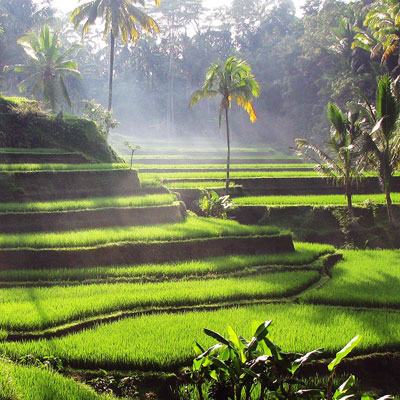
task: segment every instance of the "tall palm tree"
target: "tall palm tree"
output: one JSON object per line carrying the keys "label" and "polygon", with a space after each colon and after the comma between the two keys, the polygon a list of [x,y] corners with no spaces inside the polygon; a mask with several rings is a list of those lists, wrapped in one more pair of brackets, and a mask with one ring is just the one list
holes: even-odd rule
{"label": "tall palm tree", "polygon": [[391,197],[391,190],[393,174],[398,167],[400,160],[400,137],[398,131],[398,124],[400,109],[400,98],[398,90],[398,77],[395,81],[387,75],[385,75],[379,78],[376,94],[375,106],[369,103],[368,99],[363,92],[359,90],[358,92],[362,99],[361,111],[365,117],[365,124],[363,137],[364,141],[364,147],[363,151],[364,157],[371,162],[377,167],[381,186],[385,195],[386,200],[388,217],[391,224],[395,226],[397,225],[393,212]]}
{"label": "tall palm tree", "polygon": [[295,150],[298,154],[307,157],[316,164],[316,170],[325,176],[333,180],[334,183],[344,187],[349,215],[354,220],[354,212],[352,204],[352,186],[360,180],[362,167],[360,163],[357,142],[362,133],[358,113],[349,112],[347,116],[341,111],[339,107],[332,103],[328,103],[327,111],[329,119],[331,123],[330,137],[327,143],[328,152],[310,143],[305,139],[295,139],[297,146]]}
{"label": "tall palm tree", "polygon": [[[90,26],[94,24],[98,17],[105,19],[105,24],[103,34],[105,40],[110,33],[110,61],[108,111],[112,109],[112,90],[114,66],[115,44],[116,38],[120,36],[124,44],[127,44],[129,40],[134,43],[140,38],[140,33],[138,26],[148,33],[153,32],[158,32],[158,26],[154,20],[139,8],[133,5],[138,3],[144,6],[144,0],[92,0],[78,7],[72,12],[70,20],[74,24],[76,29],[85,19],[83,27],[82,37],[88,32]],[[160,0],[155,0],[157,6],[160,4]]]}
{"label": "tall palm tree", "polygon": [[29,58],[29,63],[22,65],[16,65],[6,68],[27,75],[27,77],[20,83],[19,88],[21,92],[28,92],[33,94],[37,99],[41,99],[46,104],[48,104],[54,112],[59,101],[59,91],[71,108],[71,101],[64,80],[65,76],[72,76],[76,78],[81,78],[77,63],[72,59],[76,52],[78,47],[74,46],[67,50],[63,50],[60,44],[57,32],[51,33],[48,26],[44,26],[38,34],[30,33],[17,41],[24,49]]}
{"label": "tall palm tree", "polygon": [[219,107],[219,127],[221,127],[223,113],[225,115],[227,146],[226,191],[228,195],[230,181],[229,177],[230,169],[230,136],[228,112],[232,102],[232,97],[237,103],[237,104],[248,112],[251,122],[255,122],[257,118],[251,102],[254,96],[258,98],[260,86],[251,72],[251,68],[246,61],[233,57],[229,57],[223,66],[220,61],[216,64],[212,64],[207,72],[205,81],[201,90],[198,90],[193,93],[190,100],[190,106],[194,106],[201,98],[211,98],[220,95],[222,96]]}

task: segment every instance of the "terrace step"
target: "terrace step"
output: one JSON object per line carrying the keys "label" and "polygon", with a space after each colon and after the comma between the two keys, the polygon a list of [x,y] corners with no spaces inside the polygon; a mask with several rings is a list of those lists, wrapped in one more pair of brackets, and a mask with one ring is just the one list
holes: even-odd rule
{"label": "terrace step", "polygon": [[22,153],[15,152],[9,153],[3,152],[5,153],[0,152],[0,164],[21,164],[25,163],[30,164],[80,164],[91,163],[91,161],[81,154],[75,153],[32,153],[20,152]]}
{"label": "terrace step", "polygon": [[[144,168],[139,167],[138,170],[139,173],[190,173],[197,172],[201,173],[212,172],[220,172],[225,173],[227,169],[222,167],[220,168]],[[267,168],[261,167],[263,168],[231,168],[231,173],[234,172],[287,172],[296,171],[301,172],[314,171],[313,167],[306,167],[292,168],[288,167],[280,168],[275,168],[271,167]]]}
{"label": "terrace step", "polygon": [[[134,158],[134,165],[141,164],[158,164],[162,165],[169,164],[169,165],[174,164],[178,165],[185,164],[221,164],[226,165],[226,158],[195,158],[191,157],[183,158],[165,158],[159,157],[145,158],[141,158],[138,157]],[[268,158],[234,158],[229,161],[233,164],[298,164],[303,162],[297,158],[280,159]]]}
{"label": "terrace step", "polygon": [[[291,195],[314,194],[324,195],[325,194],[344,194],[344,188],[333,185],[331,180],[321,177],[291,178],[231,178],[231,182],[242,186],[244,192],[249,194],[282,195]],[[353,187],[353,194],[365,194],[382,193],[378,177],[364,177],[358,185]],[[392,192],[400,192],[400,177],[395,176],[392,181]]]}
{"label": "terrace step", "polygon": [[107,245],[92,248],[62,249],[6,249],[0,250],[0,270],[13,269],[89,267],[119,265],[134,265],[148,263],[168,262],[220,256],[231,254],[257,254],[287,252],[295,251],[291,234],[279,234],[264,236],[246,236],[215,238],[205,238],[189,240],[140,243],[127,243]]}
{"label": "terrace step", "polygon": [[119,196],[130,195],[141,193],[141,187],[136,170],[108,170],[100,171],[54,171],[26,172],[0,173],[0,202],[21,201],[29,201],[97,197]]}
{"label": "terrace step", "polygon": [[0,233],[20,233],[35,232],[58,231],[99,228],[117,226],[134,226],[181,222],[184,218],[184,209],[179,201],[169,205],[131,208],[109,208],[86,210],[79,210],[55,212],[34,212],[6,213],[0,214]]}

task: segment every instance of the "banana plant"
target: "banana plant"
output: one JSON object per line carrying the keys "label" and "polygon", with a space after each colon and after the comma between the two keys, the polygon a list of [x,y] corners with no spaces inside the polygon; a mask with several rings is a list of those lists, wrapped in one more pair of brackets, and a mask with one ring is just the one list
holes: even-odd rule
{"label": "banana plant", "polygon": [[[204,333],[219,342],[206,350],[196,342],[195,349],[200,354],[194,359],[191,376],[196,386],[200,400],[204,399],[202,388],[202,381],[210,380],[223,389],[223,397],[217,397],[232,400],[248,400],[257,398],[255,388],[259,389],[258,399],[281,400],[294,400],[298,399],[315,400],[345,400],[353,398],[355,379],[354,375],[350,375],[337,389],[333,389],[333,380],[342,361],[358,344],[362,340],[360,335],[355,336],[344,348],[337,352],[335,357],[328,365],[328,370],[330,374],[326,388],[306,388],[304,380],[299,380],[295,376],[304,364],[321,355],[324,349],[317,349],[304,354],[282,352],[280,348],[268,338],[269,328],[272,322],[270,319],[260,324],[253,322],[254,334],[250,341],[240,336],[229,325],[227,331],[227,337],[208,329],[204,329]],[[375,400],[368,395],[362,394],[361,400]],[[383,396],[377,400],[385,400],[392,399],[392,396]]]}
{"label": "banana plant", "polygon": [[[204,329],[204,333],[219,342],[206,350],[196,343],[196,350],[202,353],[193,361],[192,376],[203,377],[207,376],[216,382],[229,385],[232,393],[227,393],[228,397],[233,400],[250,399],[256,385],[261,387],[259,399],[264,399],[267,393],[270,399],[290,398],[291,385],[295,383],[300,384],[302,383],[293,378],[298,369],[307,361],[320,354],[322,349],[315,350],[303,355],[292,353],[283,353],[279,347],[268,338],[268,330],[272,322],[270,319],[258,325],[253,321],[254,334],[250,341],[236,334],[232,327],[228,326],[228,333],[227,337],[208,329]],[[310,392],[301,391],[292,394],[298,398],[308,398]]]}

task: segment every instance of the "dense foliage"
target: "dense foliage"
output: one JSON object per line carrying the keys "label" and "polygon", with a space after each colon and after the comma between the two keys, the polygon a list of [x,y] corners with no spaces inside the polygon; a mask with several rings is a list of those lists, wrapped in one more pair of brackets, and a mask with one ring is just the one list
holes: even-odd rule
{"label": "dense foliage", "polygon": [[[154,133],[174,133],[188,137],[215,131],[216,119],[214,108],[205,102],[191,112],[186,111],[190,93],[201,85],[209,65],[233,55],[247,60],[262,89],[259,99],[254,102],[260,119],[256,127],[246,124],[242,113],[232,113],[232,133],[235,138],[252,138],[266,141],[290,144],[295,137],[304,137],[320,142],[328,130],[328,121],[323,111],[330,100],[343,109],[348,101],[353,100],[352,86],[360,87],[372,101],[376,86],[376,77],[387,71],[397,76],[398,47],[395,30],[397,6],[388,0],[379,0],[371,5],[371,0],[361,0],[350,3],[334,0],[305,2],[302,16],[297,15],[291,2],[266,0],[254,1],[233,0],[231,6],[208,10],[203,7],[201,0],[174,0],[153,9],[142,9],[157,22],[160,32],[156,38],[152,36],[138,38],[134,46],[115,41],[115,51],[113,103],[116,116],[124,129],[136,135],[145,134],[150,125]],[[60,38],[65,48],[78,40],[78,35],[68,23],[69,15],[61,19],[54,18],[50,9],[37,9],[30,0],[25,0],[21,10],[14,0],[5,0],[2,4],[0,23],[4,31],[0,38],[1,64],[12,65],[25,62],[26,56],[16,43],[17,39],[40,23],[47,22],[60,29]],[[109,79],[108,48],[98,41],[101,35],[93,29],[87,33],[77,59],[83,78],[83,87],[79,88],[72,81],[67,83],[74,109],[81,110],[81,99],[92,98],[104,105],[107,101],[106,86]],[[12,94],[16,89],[19,78],[11,74],[3,75],[1,86]],[[129,33],[110,26],[105,26],[105,34],[112,30],[127,39]],[[82,12],[80,20],[91,23]],[[25,28],[20,31],[15,27],[19,24]],[[387,19],[381,20],[380,15],[388,15]]]}

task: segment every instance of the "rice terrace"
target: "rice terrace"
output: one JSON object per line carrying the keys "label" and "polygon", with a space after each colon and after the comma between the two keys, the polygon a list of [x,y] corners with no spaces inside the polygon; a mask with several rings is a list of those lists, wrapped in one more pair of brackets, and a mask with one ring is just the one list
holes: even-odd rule
{"label": "rice terrace", "polygon": [[363,1],[179,0],[60,1],[0,0],[0,400],[134,399],[139,400],[347,400],[400,399],[400,48],[399,44],[400,4],[390,0]]}

